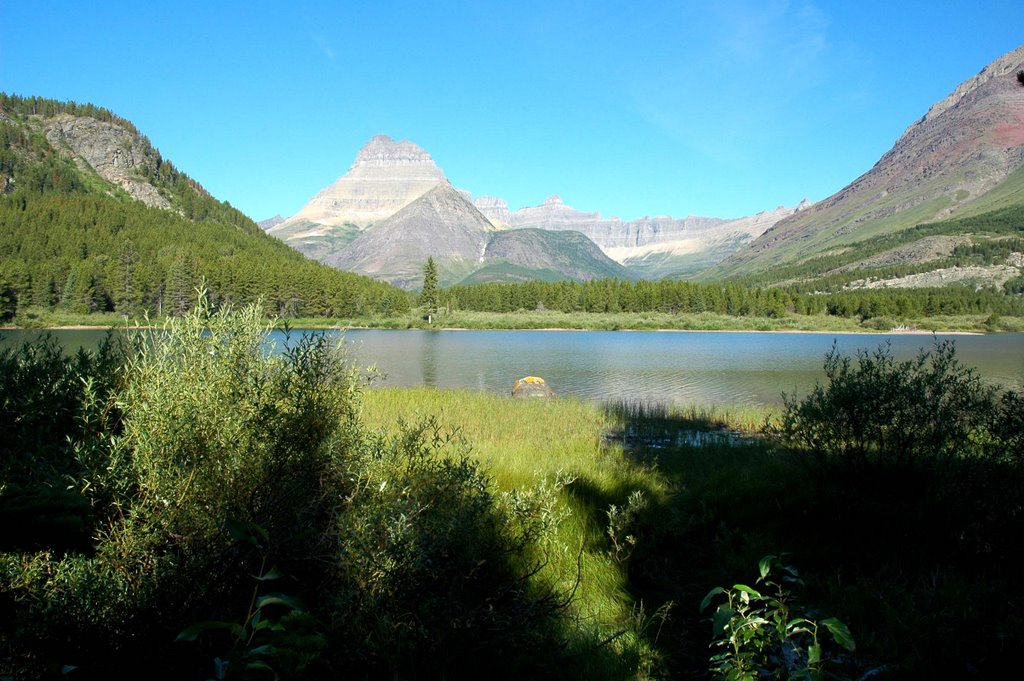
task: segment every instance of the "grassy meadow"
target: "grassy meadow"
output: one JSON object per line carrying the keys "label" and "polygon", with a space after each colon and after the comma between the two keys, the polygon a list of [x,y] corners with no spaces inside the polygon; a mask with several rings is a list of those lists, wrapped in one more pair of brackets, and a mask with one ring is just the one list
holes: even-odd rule
{"label": "grassy meadow", "polygon": [[[1024,331],[1024,318],[1011,316],[973,315],[940,316],[904,319],[880,317],[861,322],[858,318],[788,313],[780,317],[733,316],[711,312],[674,314],[657,312],[619,313],[601,313],[522,310],[508,313],[462,311],[440,312],[429,322],[422,310],[416,309],[409,313],[395,316],[331,317],[303,317],[267,320],[279,327],[286,325],[298,329],[364,328],[385,329],[411,329],[536,330],[542,329],[603,330],[750,331],[871,333],[888,332],[897,327],[926,332],[950,331],[983,333]],[[40,308],[26,307],[5,324],[14,328],[53,328],[68,327],[133,328],[143,320],[112,313],[79,314],[59,308]],[[165,317],[154,317],[144,322],[158,326],[166,321]]]}
{"label": "grassy meadow", "polygon": [[[371,427],[394,431],[402,421],[432,418],[460,433],[497,488],[512,489],[546,475],[570,480],[559,496],[570,513],[559,529],[559,541],[569,547],[581,546],[581,578],[574,607],[603,630],[622,633],[614,642],[619,654],[642,662],[639,678],[699,678],[707,673],[712,639],[711,613],[700,611],[701,600],[715,585],[754,584],[761,558],[778,554],[801,575],[792,585],[790,608],[809,617],[837,616],[850,627],[857,644],[855,655],[823,637],[830,678],[855,678],[870,671],[877,679],[926,676],[953,669],[968,676],[973,669],[1000,669],[1012,659],[1009,631],[1023,632],[1024,622],[1012,602],[996,596],[1014,578],[997,557],[1012,552],[1013,539],[1000,535],[1021,522],[1019,510],[992,508],[1013,498],[1013,508],[1022,501],[1009,480],[1020,480],[1020,469],[999,464],[943,464],[942,470],[916,465],[855,468],[818,466],[783,445],[784,413],[771,409],[631,404],[600,405],[565,399],[531,401],[469,391],[389,388],[366,391],[361,418]],[[675,439],[671,435],[724,432],[753,436],[739,439]],[[996,529],[980,525],[984,516],[1005,511]],[[567,551],[557,571],[571,574],[574,555]],[[980,490],[1005,475],[988,500],[979,497]],[[617,526],[612,515],[629,507],[625,521]],[[629,497],[639,490],[643,500],[632,509]]]}

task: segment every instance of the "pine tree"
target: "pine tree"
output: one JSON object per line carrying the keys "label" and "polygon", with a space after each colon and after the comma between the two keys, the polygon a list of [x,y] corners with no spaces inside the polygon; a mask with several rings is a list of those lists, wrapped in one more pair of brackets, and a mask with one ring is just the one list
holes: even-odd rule
{"label": "pine tree", "polygon": [[13,285],[1,272],[0,275],[0,321],[6,321],[14,317],[17,311],[18,303],[17,295]]}
{"label": "pine tree", "polygon": [[438,277],[436,265],[432,257],[428,257],[424,270],[424,279],[422,292],[420,298],[420,303],[425,309],[429,318],[436,314],[438,303]]}

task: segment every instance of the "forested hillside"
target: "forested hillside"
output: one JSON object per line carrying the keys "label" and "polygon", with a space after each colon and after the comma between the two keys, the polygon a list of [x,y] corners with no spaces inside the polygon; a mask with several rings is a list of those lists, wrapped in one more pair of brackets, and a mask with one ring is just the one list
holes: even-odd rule
{"label": "forested hillside", "polygon": [[[93,105],[0,95],[0,318],[11,318],[20,307],[60,308],[79,313],[104,311],[128,314],[181,314],[196,301],[196,288],[206,285],[212,303],[247,303],[262,298],[267,313],[282,316],[346,316],[400,312],[409,308],[406,295],[394,287],[315,263],[264,233],[255,223],[231,205],[214,199],[197,183],[162,157],[131,123]],[[118,183],[104,178],[69,144],[55,143],[45,134],[51,121],[84,122],[108,136],[89,148],[100,146],[118,169]],[[107,137],[116,141],[104,148]]]}
{"label": "forested hillside", "polygon": [[[1019,203],[975,215],[923,224],[898,232],[869,238],[840,249],[790,265],[777,267],[755,274],[731,279],[746,286],[784,285],[789,290],[804,292],[819,292],[868,287],[874,282],[887,281],[891,285],[913,275],[962,268],[976,268],[973,284],[1002,290],[1010,294],[1024,293],[1024,279],[1019,270],[1024,263],[1024,204]],[[1001,271],[1006,279],[1000,286],[991,276]],[[940,277],[936,277],[936,285],[949,284]]]}

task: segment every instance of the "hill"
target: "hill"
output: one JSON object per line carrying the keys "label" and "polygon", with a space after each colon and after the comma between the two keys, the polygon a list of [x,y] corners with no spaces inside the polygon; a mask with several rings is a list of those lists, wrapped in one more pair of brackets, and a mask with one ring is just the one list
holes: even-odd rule
{"label": "hill", "polygon": [[196,300],[196,288],[205,285],[214,303],[247,303],[262,298],[268,313],[277,315],[338,316],[408,308],[404,293],[368,278],[337,271],[307,259],[262,232],[259,226],[231,205],[214,199],[203,187],[176,168],[130,122],[98,106],[0,93],[0,283],[6,303],[2,315],[10,318],[18,308],[62,308],[78,313],[105,311],[131,315],[185,312]]}

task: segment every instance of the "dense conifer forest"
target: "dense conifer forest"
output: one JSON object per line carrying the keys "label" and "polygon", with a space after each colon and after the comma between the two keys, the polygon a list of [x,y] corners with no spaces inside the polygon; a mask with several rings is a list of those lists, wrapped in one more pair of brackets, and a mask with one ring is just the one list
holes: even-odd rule
{"label": "dense conifer forest", "polygon": [[1000,291],[962,286],[922,289],[881,289],[844,291],[827,294],[800,293],[788,289],[751,287],[735,283],[704,283],[670,280],[656,282],[611,280],[583,282],[528,282],[517,284],[488,284],[452,287],[441,292],[441,305],[454,309],[494,312],[541,309],[569,312],[647,312],[692,313],[711,312],[736,316],[780,317],[790,313],[860,318],[979,314],[1024,315],[1024,301]]}

